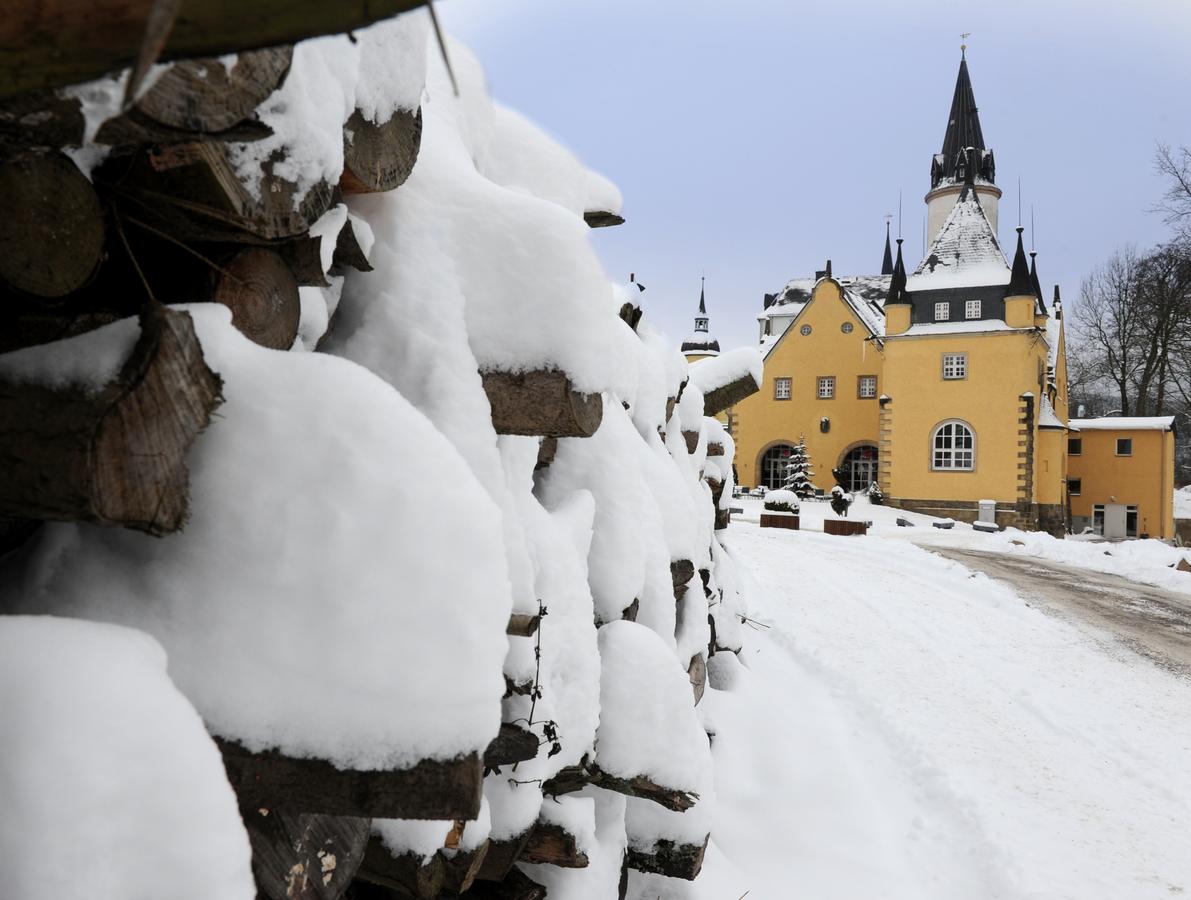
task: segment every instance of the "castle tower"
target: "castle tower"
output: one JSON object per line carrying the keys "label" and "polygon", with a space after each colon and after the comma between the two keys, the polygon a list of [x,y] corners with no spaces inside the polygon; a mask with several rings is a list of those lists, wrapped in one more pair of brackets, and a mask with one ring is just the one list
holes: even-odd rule
{"label": "castle tower", "polygon": [[694,332],[681,345],[681,351],[690,362],[710,356],[717,356],[720,351],[718,340],[714,339],[709,332],[709,318],[706,311],[705,296],[705,279],[701,279],[701,285],[698,312],[695,318]]}
{"label": "castle tower", "polygon": [[928,208],[928,245],[933,243],[952,209],[967,179],[967,166],[974,166],[973,181],[983,210],[996,235],[998,222],[998,202],[1002,194],[995,184],[995,162],[993,152],[986,148],[965,56],[961,53],[961,61],[941,153],[933,157],[931,167],[931,189],[924,198]]}

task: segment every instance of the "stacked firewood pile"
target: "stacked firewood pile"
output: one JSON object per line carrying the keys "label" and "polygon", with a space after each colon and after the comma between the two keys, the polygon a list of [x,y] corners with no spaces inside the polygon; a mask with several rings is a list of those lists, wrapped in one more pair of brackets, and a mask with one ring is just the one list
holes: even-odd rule
{"label": "stacked firewood pile", "polygon": [[[729,525],[733,443],[713,416],[757,387],[751,374],[718,377],[704,395],[682,359],[643,317],[636,288],[616,289],[601,273],[582,231],[622,222],[617,191],[518,115],[491,103],[474,59],[451,44],[452,72],[427,47],[430,20],[419,10],[348,37],[158,65],[129,104],[121,103],[130,72],[65,89],[28,91],[0,101],[0,179],[9,205],[0,232],[0,584],[0,643],[55,642],[54,630],[30,627],[29,613],[113,623],[150,634],[168,653],[168,674],[212,736],[195,753],[218,753],[235,806],[210,814],[224,834],[243,828],[251,847],[251,882],[244,881],[233,853],[205,870],[223,896],[310,898],[654,896],[657,878],[695,879],[714,825],[709,727],[702,718],[711,657],[740,650],[741,595],[719,533]],[[71,834],[71,859],[101,858],[108,871],[140,863],[85,830]],[[80,687],[49,680],[28,686],[27,708],[73,709]],[[149,726],[119,697],[123,682],[105,694],[120,717],[120,758]],[[40,771],[56,748],[4,747],[14,765]],[[83,774],[72,798],[82,822],[96,782]],[[201,781],[206,775],[156,753],[172,779]],[[117,805],[136,813],[146,778],[132,779]],[[53,842],[19,812],[32,807],[7,797],[39,847]],[[174,823],[137,822],[167,843]],[[176,896],[167,871],[146,895]],[[101,667],[106,637],[87,652]],[[20,710],[4,715],[21,735]]]}

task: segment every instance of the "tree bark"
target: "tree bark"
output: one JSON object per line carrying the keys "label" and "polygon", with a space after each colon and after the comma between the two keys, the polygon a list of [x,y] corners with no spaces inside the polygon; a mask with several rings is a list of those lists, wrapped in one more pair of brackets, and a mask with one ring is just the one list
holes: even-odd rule
{"label": "tree bark", "polygon": [[332,815],[416,819],[474,819],[480,811],[483,767],[478,753],[468,754],[449,761],[425,760],[406,770],[341,770],[325,760],[289,757],[275,750],[252,752],[232,740],[216,737],[230,782],[244,807],[254,808],[258,806]]}
{"label": "tree bark", "polygon": [[350,884],[363,859],[370,828],[370,819],[296,813],[260,806],[240,809],[249,836],[252,849],[252,866],[259,896],[271,900],[338,900]]}
{"label": "tree bark", "polygon": [[[0,20],[0,97],[34,89],[53,88],[91,80],[111,71],[129,67],[136,61],[153,0],[45,0],[16,4]],[[318,0],[257,0],[251,3],[232,3],[221,0],[190,0],[176,19],[159,61],[221,55],[297,42],[318,35],[347,32],[422,5],[424,0],[349,0],[333,4]]]}
{"label": "tree bark", "polygon": [[344,127],[344,170],[340,180],[340,186],[344,194],[357,194],[390,191],[403,184],[410,174],[418,157],[422,131],[422,110],[410,111],[398,109],[385,123],[379,125],[365,118],[359,110],[355,111]]}
{"label": "tree bark", "polygon": [[152,305],[140,317],[140,337],[115,380],[94,394],[79,388],[53,388],[0,379],[0,513],[28,518],[120,525],[156,535],[172,533],[182,527],[188,512],[186,452],[221,400],[221,379],[206,366],[189,314]]}
{"label": "tree bark", "polygon": [[232,311],[232,324],[246,336],[262,346],[279,350],[291,349],[298,333],[301,312],[298,282],[280,255],[263,247],[249,247],[238,251],[222,262],[220,269],[211,273],[211,300],[226,306]]}
{"label": "tree bark", "polygon": [[595,433],[602,419],[602,395],[576,392],[567,377],[558,370],[540,370],[518,374],[499,372],[482,373],[483,385],[491,405],[493,425],[497,433],[549,437],[588,437]]}
{"label": "tree bark", "polygon": [[593,765],[588,768],[588,780],[591,784],[622,794],[652,801],[674,812],[683,812],[692,807],[699,800],[699,795],[693,792],[662,786],[644,776],[635,776],[626,778],[610,775]]}
{"label": "tree bark", "polygon": [[0,278],[18,290],[37,297],[50,298],[62,297],[84,286],[98,267],[104,249],[104,221],[98,198],[90,182],[67,156],[57,151],[23,153],[0,162],[0,197],[4,198],[5,211],[0,218]]}

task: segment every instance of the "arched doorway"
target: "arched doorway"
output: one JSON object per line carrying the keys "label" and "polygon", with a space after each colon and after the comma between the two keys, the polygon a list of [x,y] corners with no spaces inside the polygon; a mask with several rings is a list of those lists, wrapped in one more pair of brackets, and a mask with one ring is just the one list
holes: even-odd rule
{"label": "arched doorway", "polygon": [[758,484],[772,490],[779,488],[785,483],[785,469],[794,448],[791,444],[777,443],[768,448],[761,457],[758,468]]}
{"label": "arched doorway", "polygon": [[878,474],[878,448],[871,444],[864,444],[853,447],[845,456],[840,466],[844,482],[841,486],[846,490],[852,492],[862,492],[868,490],[871,483],[877,480]]}

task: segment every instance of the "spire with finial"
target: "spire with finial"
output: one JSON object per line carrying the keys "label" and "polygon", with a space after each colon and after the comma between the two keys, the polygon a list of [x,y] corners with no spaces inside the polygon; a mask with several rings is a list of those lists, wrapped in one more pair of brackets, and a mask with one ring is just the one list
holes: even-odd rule
{"label": "spire with finial", "polygon": [[718,341],[711,337],[709,331],[709,318],[706,311],[705,292],[705,277],[701,277],[701,282],[698,311],[695,320],[694,332],[681,346],[681,352],[705,355],[718,355],[720,349]]}
{"label": "spire with finial", "polygon": [[995,172],[991,152],[986,148],[966,59],[966,43],[961,48],[961,61],[955,87],[941,153],[937,154],[932,163],[931,184],[933,189],[945,182],[952,183],[959,181],[956,170],[963,161],[963,152],[971,147],[976,150],[975,161],[979,167],[979,175],[986,182],[993,183]]}
{"label": "spire with finial", "polygon": [[1016,227],[1017,235],[1017,243],[1012,268],[1010,281],[1006,293],[1006,297],[1027,296],[1037,296],[1032,281],[1024,247],[1022,235],[1025,229],[1021,226]]}
{"label": "spire with finial", "polygon": [[1030,259],[1030,279],[1034,295],[1038,298],[1039,305],[1043,312],[1045,312],[1045,305],[1036,266],[1036,260],[1037,252],[1033,250],[1029,253]]}
{"label": "spire with finial", "polygon": [[[701,276],[701,284],[699,308],[699,314],[701,317],[706,316],[705,297],[705,276]],[[702,330],[706,330],[705,326]]]}
{"label": "spire with finial", "polygon": [[906,294],[907,277],[902,254],[902,247],[903,239],[899,237],[896,242],[897,246],[896,260],[892,268],[890,284],[885,305],[910,302]]}
{"label": "spire with finial", "polygon": [[893,271],[893,262],[891,249],[890,228],[890,222],[887,216],[887,229],[882,266],[880,273],[882,275],[891,275]]}

